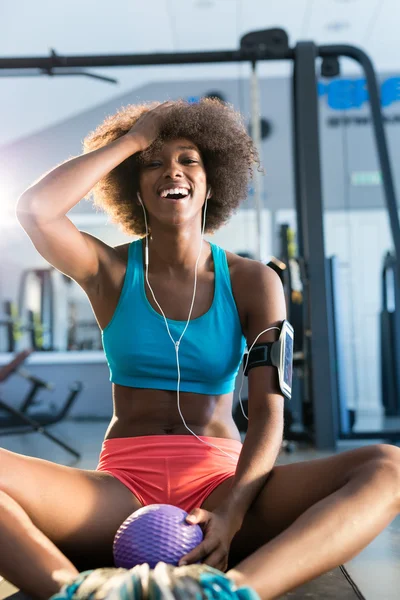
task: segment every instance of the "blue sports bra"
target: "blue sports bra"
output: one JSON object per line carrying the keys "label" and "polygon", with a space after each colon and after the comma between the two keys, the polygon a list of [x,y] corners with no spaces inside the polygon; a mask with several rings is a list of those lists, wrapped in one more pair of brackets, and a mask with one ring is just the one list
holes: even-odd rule
{"label": "blue sports bra", "polygon": [[[119,385],[138,388],[177,390],[178,376],[175,347],[168,334],[164,319],[150,304],[145,293],[145,276],[143,262],[143,239],[131,242],[129,247],[127,267],[123,286],[116,309],[111,320],[102,332],[103,346],[110,371],[110,381]],[[215,280],[214,298],[210,309],[198,318],[191,319],[180,344],[179,359],[181,377],[180,386],[181,391],[212,395],[224,394],[234,390],[235,381],[242,359],[246,344],[232,291],[229,270],[225,251],[209,241],[214,262]],[[177,342],[187,322],[167,319],[172,336]]]}

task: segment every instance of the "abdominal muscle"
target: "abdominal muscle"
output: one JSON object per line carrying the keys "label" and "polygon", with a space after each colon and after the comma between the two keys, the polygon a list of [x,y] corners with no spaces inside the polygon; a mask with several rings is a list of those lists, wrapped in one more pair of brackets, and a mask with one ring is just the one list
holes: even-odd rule
{"label": "abdominal muscle", "polygon": [[[126,387],[113,384],[113,395],[114,413],[106,432],[105,439],[154,435],[193,435],[185,426],[178,411],[176,391],[133,388]],[[241,441],[240,435],[232,417],[232,393],[217,396],[213,396],[184,392],[180,392],[180,408],[187,425],[196,435],[201,436],[227,438]]]}

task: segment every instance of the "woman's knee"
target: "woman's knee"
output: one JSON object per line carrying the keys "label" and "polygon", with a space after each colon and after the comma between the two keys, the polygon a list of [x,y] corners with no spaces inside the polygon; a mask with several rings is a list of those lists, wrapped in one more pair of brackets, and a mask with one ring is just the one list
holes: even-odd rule
{"label": "woman's knee", "polygon": [[382,492],[386,489],[390,494],[398,505],[400,510],[400,450],[397,446],[386,444],[375,444],[364,449],[364,457],[357,466],[350,471],[349,475],[349,479],[363,477],[369,482],[377,484],[379,479],[379,485],[385,486]]}
{"label": "woman's knee", "polygon": [[397,446],[381,443],[383,444],[376,444],[365,447],[358,451],[364,455],[359,466],[376,465],[380,463],[393,466],[394,471],[400,473],[400,450]]}

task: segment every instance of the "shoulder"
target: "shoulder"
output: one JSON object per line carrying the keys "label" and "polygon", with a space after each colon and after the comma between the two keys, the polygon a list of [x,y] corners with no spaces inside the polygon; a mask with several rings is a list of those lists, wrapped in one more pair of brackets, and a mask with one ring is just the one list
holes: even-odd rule
{"label": "shoulder", "polygon": [[[241,320],[243,332],[248,341],[253,341],[258,333],[264,328],[282,321],[286,318],[286,302],[282,283],[280,278],[274,270],[259,261],[241,257],[230,252],[226,252],[229,268],[233,293]],[[269,339],[267,334],[264,339]]]}
{"label": "shoulder", "polygon": [[238,291],[242,290],[243,295],[249,297],[260,293],[264,294],[279,293],[283,289],[281,280],[277,273],[268,266],[257,260],[241,257],[233,253],[227,251],[226,254],[233,288]]}

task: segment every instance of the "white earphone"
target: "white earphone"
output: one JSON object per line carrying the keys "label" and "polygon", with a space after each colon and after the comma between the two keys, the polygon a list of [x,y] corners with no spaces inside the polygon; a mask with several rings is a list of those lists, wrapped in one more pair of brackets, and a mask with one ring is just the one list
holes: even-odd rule
{"label": "white earphone", "polygon": [[145,264],[146,268],[146,281],[155,302],[163,315],[168,334],[175,348],[178,374],[177,387],[177,404],[178,410],[185,428],[201,442],[207,445],[215,448],[236,462],[237,459],[220,448],[203,440],[192,431],[187,425],[181,411],[180,404],[179,390],[181,375],[180,377],[179,352],[180,343],[184,335],[189,324],[193,308],[195,298],[197,283],[197,270],[202,248],[205,225],[205,221],[207,206],[207,202],[211,193],[211,189],[209,186],[205,200],[205,206],[203,218],[203,223],[200,248],[195,267],[195,278],[193,296],[188,318],[186,325],[178,341],[174,340],[171,334],[166,317],[154,294],[148,279],[149,258],[148,245],[148,231],[147,218],[145,208],[139,192],[137,192],[138,199],[142,206],[144,214],[146,229]]}
{"label": "white earphone", "polygon": [[[180,374],[179,355],[178,357],[180,343],[188,326],[192,312],[195,298],[197,283],[197,268],[201,253],[204,234],[207,203],[211,193],[211,187],[209,187],[206,195],[200,249],[196,262],[195,269],[195,278],[193,296],[188,318],[186,325],[178,341],[174,340],[171,334],[166,317],[154,294],[148,279],[149,258],[148,241],[148,229],[146,211],[139,192],[136,193],[139,201],[142,206],[144,214],[146,229],[145,264],[146,268],[146,281],[155,302],[163,315],[168,334],[175,348],[178,374],[177,387],[177,404],[178,410],[185,428],[201,442],[220,451],[220,452],[237,462],[237,459],[217,446],[203,440],[192,431],[187,425],[181,411],[180,404],[179,390],[181,377]],[[247,418],[244,412],[241,398],[241,394],[244,380],[244,371],[242,374],[242,381],[239,393],[239,400],[243,414]],[[275,327],[271,327],[259,333],[250,348],[249,353],[256,342],[262,333],[279,328]]]}

